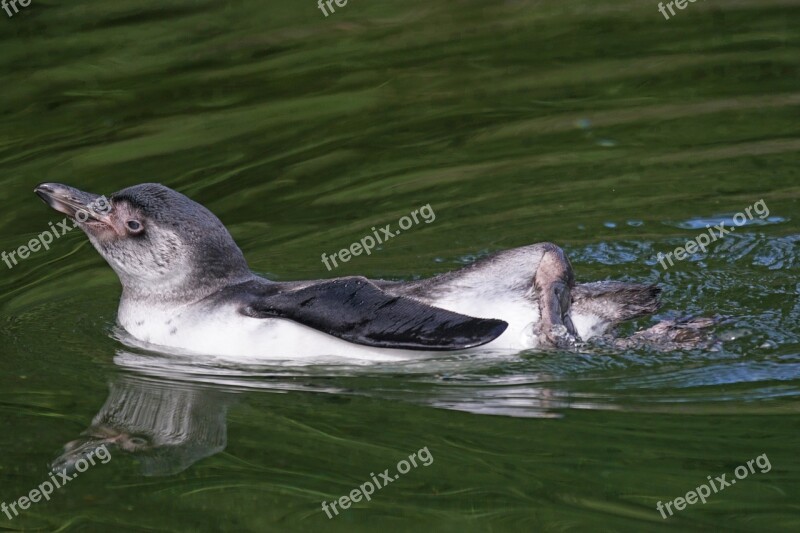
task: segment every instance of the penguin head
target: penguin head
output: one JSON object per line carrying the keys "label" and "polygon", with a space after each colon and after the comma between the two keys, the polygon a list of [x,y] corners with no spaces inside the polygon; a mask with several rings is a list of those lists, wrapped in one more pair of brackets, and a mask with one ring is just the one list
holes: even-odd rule
{"label": "penguin head", "polygon": [[74,221],[74,225],[84,231],[93,245],[119,276],[124,289],[131,295],[158,296],[175,299],[192,297],[251,274],[242,253],[221,221],[209,210],[180,193],[160,184],[148,183],[133,186],[114,193],[109,198],[56,183],[44,183],[36,187],[35,192],[51,207],[65,214]]}

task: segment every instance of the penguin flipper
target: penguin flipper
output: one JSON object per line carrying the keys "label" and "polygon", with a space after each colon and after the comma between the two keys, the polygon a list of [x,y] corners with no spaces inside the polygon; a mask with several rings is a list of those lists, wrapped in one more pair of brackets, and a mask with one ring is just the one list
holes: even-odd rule
{"label": "penguin flipper", "polygon": [[281,318],[291,320],[328,334],[356,344],[380,348],[434,351],[458,350],[481,346],[500,336],[509,325],[502,320],[477,318],[437,308],[407,297],[390,295],[364,277],[348,277],[318,283],[301,289],[253,298],[241,311],[244,315],[256,318]]}

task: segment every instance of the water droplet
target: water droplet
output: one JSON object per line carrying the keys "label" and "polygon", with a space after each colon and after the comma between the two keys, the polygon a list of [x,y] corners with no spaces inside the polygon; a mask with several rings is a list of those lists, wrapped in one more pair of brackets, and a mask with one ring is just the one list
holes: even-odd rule
{"label": "water droplet", "polygon": [[736,329],[725,332],[722,333],[719,338],[723,341],[732,341],[750,335],[751,331],[747,329],[742,328],[740,329]]}

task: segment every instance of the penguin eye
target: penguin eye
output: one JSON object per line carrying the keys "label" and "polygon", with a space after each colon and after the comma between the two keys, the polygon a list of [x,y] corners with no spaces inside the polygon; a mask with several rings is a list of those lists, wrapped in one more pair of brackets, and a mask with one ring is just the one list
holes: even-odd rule
{"label": "penguin eye", "polygon": [[134,234],[139,233],[143,231],[143,227],[141,223],[139,221],[135,220],[130,220],[126,222],[126,226],[129,231]]}

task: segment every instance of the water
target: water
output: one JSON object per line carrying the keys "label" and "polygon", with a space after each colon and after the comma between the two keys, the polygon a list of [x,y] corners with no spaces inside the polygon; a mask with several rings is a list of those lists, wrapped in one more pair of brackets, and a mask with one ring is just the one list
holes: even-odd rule
{"label": "water", "polygon": [[[0,500],[10,503],[44,482],[64,446],[119,427],[131,433],[101,462],[11,521],[0,517],[6,530],[83,531],[414,531],[647,531],[671,527],[682,530],[796,531],[800,525],[798,443],[800,383],[798,208],[800,128],[798,4],[793,1],[745,0],[732,4],[694,3],[666,22],[652,2],[351,2],[326,19],[313,3],[146,1],[45,3],[35,0],[16,17],[0,20],[0,63],[5,80],[0,107],[0,251],[16,249],[61,219],[31,193],[36,182],[58,181],[103,194],[143,181],[162,181],[208,206],[226,223],[255,270],[279,281],[349,275],[410,279],[450,270],[494,251],[548,239],[566,248],[580,282],[613,278],[659,283],[667,301],[660,318],[692,314],[721,317],[715,349],[676,352],[593,350],[582,353],[478,354],[376,364],[201,364],[129,346],[113,325],[120,287],[114,275],[77,230],[4,272],[0,285],[0,335],[4,370],[0,375]],[[428,203],[437,217],[328,272],[320,259]],[[771,465],[665,520],[655,508],[765,453]],[[432,458],[330,520],[321,508],[425,447]],[[770,210],[665,271],[656,259],[760,201]]]}

